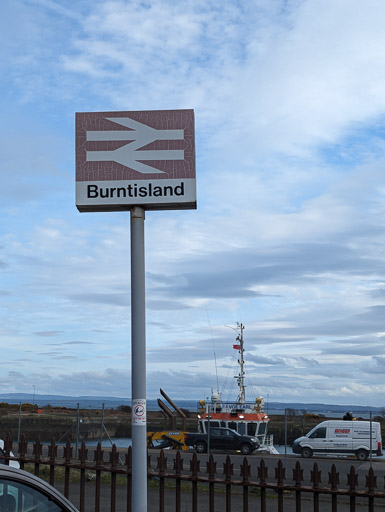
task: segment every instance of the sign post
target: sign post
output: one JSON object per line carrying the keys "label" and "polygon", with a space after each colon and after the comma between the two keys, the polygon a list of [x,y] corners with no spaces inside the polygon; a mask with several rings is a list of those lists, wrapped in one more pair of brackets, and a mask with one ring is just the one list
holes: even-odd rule
{"label": "sign post", "polygon": [[194,110],[169,110],[165,111],[76,113],[76,206],[80,212],[130,211],[131,243],[131,337],[132,457],[132,512],[147,512],[147,482],[146,351],[145,287],[145,261],[144,230],[145,210],[196,209],[195,143]]}
{"label": "sign post", "polygon": [[132,466],[133,470],[132,477],[132,511],[147,511],[147,480],[146,401],[146,342],[145,319],[145,262],[144,239],[144,230],[145,210],[140,207],[136,207],[131,210],[131,348],[132,352],[131,359],[132,391]]}

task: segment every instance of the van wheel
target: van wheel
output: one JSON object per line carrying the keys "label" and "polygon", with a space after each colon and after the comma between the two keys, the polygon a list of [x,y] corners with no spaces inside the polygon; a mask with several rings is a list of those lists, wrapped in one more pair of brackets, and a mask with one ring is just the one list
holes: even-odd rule
{"label": "van wheel", "polygon": [[199,441],[201,442],[197,442],[195,448],[198,454],[199,453],[205,453],[207,451],[207,447],[205,442]]}
{"label": "van wheel", "polygon": [[368,452],[365,450],[358,450],[358,452],[356,454],[357,459],[360,461],[366,461],[368,457]]}
{"label": "van wheel", "polygon": [[302,448],[301,454],[303,458],[308,458],[312,457],[313,453],[311,449],[306,447],[304,448]]}

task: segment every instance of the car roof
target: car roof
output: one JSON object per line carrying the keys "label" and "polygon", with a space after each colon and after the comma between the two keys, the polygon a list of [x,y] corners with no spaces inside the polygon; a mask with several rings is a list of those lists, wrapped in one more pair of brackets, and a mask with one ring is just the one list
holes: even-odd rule
{"label": "car roof", "polygon": [[44,494],[49,496],[55,500],[59,504],[66,507],[69,510],[73,512],[78,512],[78,509],[56,489],[52,486],[40,478],[23,470],[13,467],[5,465],[0,465],[0,479],[8,479],[11,481],[20,483],[31,486],[38,490]]}

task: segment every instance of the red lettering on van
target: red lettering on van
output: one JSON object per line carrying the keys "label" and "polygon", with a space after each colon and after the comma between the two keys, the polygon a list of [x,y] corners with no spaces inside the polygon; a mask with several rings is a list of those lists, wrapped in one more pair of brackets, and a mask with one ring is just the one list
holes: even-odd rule
{"label": "red lettering on van", "polygon": [[346,429],[336,428],[335,430],[335,434],[348,434],[350,431],[350,429]]}

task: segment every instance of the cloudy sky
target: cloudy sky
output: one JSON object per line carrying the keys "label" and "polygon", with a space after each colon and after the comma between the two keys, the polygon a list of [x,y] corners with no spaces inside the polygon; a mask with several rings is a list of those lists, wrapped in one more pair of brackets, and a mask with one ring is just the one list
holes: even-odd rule
{"label": "cloudy sky", "polygon": [[103,0],[3,0],[0,4],[1,123],[0,128],[1,215],[0,228],[0,392],[130,396],[130,213],[78,213],[75,206],[74,112],[190,108],[195,109],[198,210],[146,212],[146,268],[148,397],[157,397],[161,386],[173,398],[203,399],[219,386],[227,399],[236,395],[234,373],[238,351],[233,349],[237,321],[245,325],[248,398],[258,393],[273,400],[385,406],[385,3],[381,0],[183,0]]}

